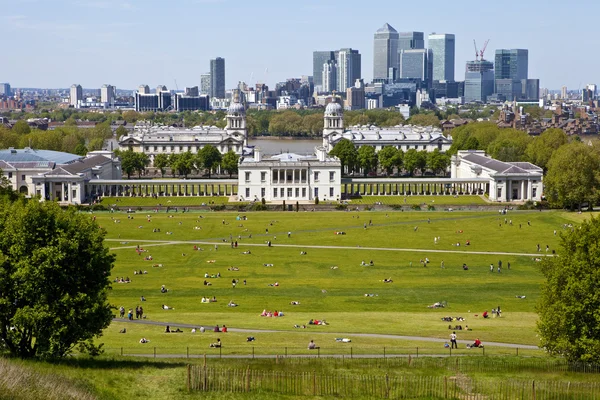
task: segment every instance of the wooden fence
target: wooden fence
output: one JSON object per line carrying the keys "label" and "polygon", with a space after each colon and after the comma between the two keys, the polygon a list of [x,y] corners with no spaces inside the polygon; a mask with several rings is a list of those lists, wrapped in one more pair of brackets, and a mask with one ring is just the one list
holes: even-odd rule
{"label": "wooden fence", "polygon": [[366,398],[411,399],[419,398],[477,400],[515,399],[526,400],[589,400],[600,399],[600,383],[589,383],[554,381],[530,381],[486,379],[473,379],[462,375],[452,376],[413,376],[322,374],[314,372],[292,372],[243,369],[221,369],[202,366],[188,365],[187,374],[187,387],[189,391],[224,392],[240,392],[269,393],[300,396],[342,396],[346,398]]}

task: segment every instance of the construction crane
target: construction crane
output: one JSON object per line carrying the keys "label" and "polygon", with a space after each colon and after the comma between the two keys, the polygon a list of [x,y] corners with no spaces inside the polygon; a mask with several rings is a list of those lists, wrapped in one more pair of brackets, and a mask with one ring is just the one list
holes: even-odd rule
{"label": "construction crane", "polygon": [[483,47],[481,51],[480,52],[480,60],[483,61],[484,59],[484,54],[490,40],[491,39],[487,39],[485,42]]}
{"label": "construction crane", "polygon": [[476,40],[474,39],[473,41],[475,49],[475,61],[479,60],[478,59],[479,53],[479,51],[477,47]]}

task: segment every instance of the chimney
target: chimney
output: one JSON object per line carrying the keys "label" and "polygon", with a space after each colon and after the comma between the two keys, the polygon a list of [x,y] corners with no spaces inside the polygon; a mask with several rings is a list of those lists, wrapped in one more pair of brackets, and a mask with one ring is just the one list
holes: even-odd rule
{"label": "chimney", "polygon": [[262,159],[262,152],[260,148],[259,147],[255,147],[254,152],[254,158],[256,162],[260,162]]}
{"label": "chimney", "polygon": [[316,154],[319,162],[324,162],[326,161],[327,153],[324,147],[322,146],[317,146],[315,149]]}

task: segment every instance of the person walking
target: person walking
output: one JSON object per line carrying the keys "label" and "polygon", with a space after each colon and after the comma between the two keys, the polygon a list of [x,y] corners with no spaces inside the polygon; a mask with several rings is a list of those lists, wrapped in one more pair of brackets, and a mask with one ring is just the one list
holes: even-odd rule
{"label": "person walking", "polygon": [[451,335],[450,333],[451,349],[454,348],[458,349],[457,344],[457,336],[455,332],[454,330]]}
{"label": "person walking", "polygon": [[441,268],[444,269],[445,269],[444,259],[443,261],[442,259],[441,264]]}

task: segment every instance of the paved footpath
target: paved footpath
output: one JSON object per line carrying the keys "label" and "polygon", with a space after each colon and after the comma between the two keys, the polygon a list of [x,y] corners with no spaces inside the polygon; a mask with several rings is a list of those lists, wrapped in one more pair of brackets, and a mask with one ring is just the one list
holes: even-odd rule
{"label": "paved footpath", "polygon": [[[409,336],[388,334],[366,333],[350,333],[328,332],[311,332],[311,334],[320,335],[334,335],[340,337],[364,337],[386,339],[404,340],[430,342],[444,343],[449,341],[445,339],[416,336]],[[118,318],[114,318],[113,321],[116,322],[156,326],[169,326],[172,328],[186,328],[191,329],[203,326],[208,330],[213,330],[215,326],[210,326],[199,324],[194,325],[170,322],[164,322],[144,320],[131,320]],[[520,349],[535,350],[540,349],[536,346],[520,344],[495,342],[484,342],[487,347],[519,348]],[[228,327],[228,332],[253,333],[280,333],[295,334],[297,331],[268,330],[256,329],[233,328]],[[457,343],[468,344],[472,343],[471,340],[458,340]],[[297,333],[306,333],[304,330]]]}

